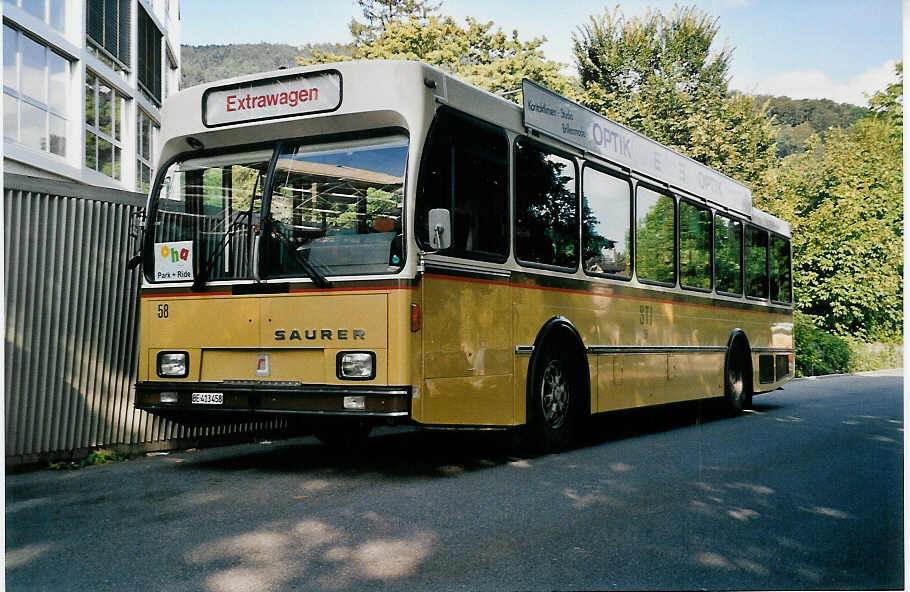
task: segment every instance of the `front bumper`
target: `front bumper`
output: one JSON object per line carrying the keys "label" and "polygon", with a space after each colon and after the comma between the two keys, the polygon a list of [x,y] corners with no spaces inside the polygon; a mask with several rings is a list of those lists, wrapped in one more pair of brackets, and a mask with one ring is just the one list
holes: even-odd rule
{"label": "front bumper", "polygon": [[[171,382],[141,382],[136,385],[135,407],[183,423],[205,424],[263,419],[267,416],[298,415],[404,419],[410,416],[411,386],[306,385],[250,381],[233,383]],[[201,392],[223,394],[223,403],[216,405],[192,403],[192,394]],[[363,397],[363,409],[354,410],[345,408],[344,397]],[[162,402],[161,393],[167,393],[172,400],[176,393],[176,402]]]}

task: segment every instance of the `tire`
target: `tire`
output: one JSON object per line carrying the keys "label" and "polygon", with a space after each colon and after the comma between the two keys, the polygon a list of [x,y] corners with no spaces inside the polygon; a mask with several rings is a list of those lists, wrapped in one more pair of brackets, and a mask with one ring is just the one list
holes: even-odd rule
{"label": "tire", "polygon": [[748,351],[740,344],[736,344],[729,352],[725,366],[724,377],[725,400],[732,412],[738,414],[747,409],[751,408],[752,400],[751,368],[748,362]]}
{"label": "tire", "polygon": [[534,378],[527,396],[528,432],[529,444],[532,449],[544,452],[562,449],[571,444],[578,421],[580,398],[578,380],[569,373],[573,367],[566,353],[548,349],[535,366]]}

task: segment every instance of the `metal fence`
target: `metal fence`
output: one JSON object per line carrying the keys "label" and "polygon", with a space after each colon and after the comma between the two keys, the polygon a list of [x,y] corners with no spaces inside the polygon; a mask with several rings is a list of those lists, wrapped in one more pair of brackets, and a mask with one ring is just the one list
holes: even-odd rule
{"label": "metal fence", "polygon": [[246,439],[253,433],[282,428],[279,421],[218,428],[185,428],[133,408],[137,367],[139,270],[127,271],[126,263],[134,247],[129,236],[131,215],[145,207],[143,195],[17,175],[4,175],[4,270],[6,281],[5,392],[6,464],[12,465],[46,459],[79,457],[92,448],[165,449],[192,441]]}

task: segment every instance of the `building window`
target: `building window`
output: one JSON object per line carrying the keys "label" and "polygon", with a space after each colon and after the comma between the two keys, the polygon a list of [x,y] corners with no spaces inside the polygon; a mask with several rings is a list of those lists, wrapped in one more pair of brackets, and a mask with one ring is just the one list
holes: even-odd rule
{"label": "building window", "polygon": [[131,0],[87,0],[87,36],[94,54],[116,70],[127,70],[130,62],[129,41]]}
{"label": "building window", "polygon": [[3,49],[4,137],[29,147],[61,156],[66,156],[66,119],[70,66],[69,62],[63,57],[13,28],[3,25]]}
{"label": "building window", "polygon": [[48,24],[55,29],[61,32],[65,32],[66,10],[66,0],[4,0],[5,3],[20,7],[26,12],[38,19]]}
{"label": "building window", "polygon": [[151,183],[154,164],[153,159],[155,151],[155,143],[157,139],[159,128],[142,110],[138,110],[137,123],[137,165],[136,186],[137,192],[147,194]]}
{"label": "building window", "polygon": [[122,148],[124,119],[126,108],[126,98],[107,85],[91,72],[87,71],[85,87],[85,113],[86,117],[85,150],[85,166],[118,180],[122,179]]}
{"label": "building window", "polygon": [[140,87],[156,104],[160,105],[161,99],[161,48],[162,34],[150,16],[140,6],[138,28],[138,79]]}

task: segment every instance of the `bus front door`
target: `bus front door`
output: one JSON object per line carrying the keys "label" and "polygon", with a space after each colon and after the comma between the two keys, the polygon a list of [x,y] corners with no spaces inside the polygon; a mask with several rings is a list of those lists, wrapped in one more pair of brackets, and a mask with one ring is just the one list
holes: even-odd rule
{"label": "bus front door", "polygon": [[513,359],[511,296],[508,276],[451,275],[428,271],[422,278],[423,342],[423,377],[421,411],[418,421],[432,425],[514,425]]}

